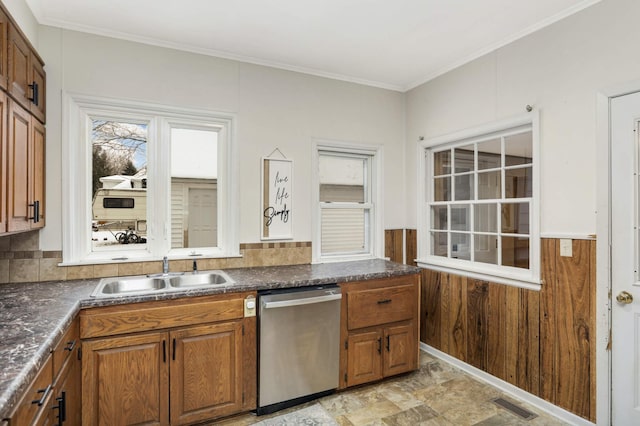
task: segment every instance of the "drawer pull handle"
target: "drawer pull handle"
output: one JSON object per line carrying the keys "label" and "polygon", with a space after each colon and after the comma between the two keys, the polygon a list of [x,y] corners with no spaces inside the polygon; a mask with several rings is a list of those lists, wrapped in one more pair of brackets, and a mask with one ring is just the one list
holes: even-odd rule
{"label": "drawer pull handle", "polygon": [[63,349],[66,351],[72,352],[77,342],[75,339],[72,341],[67,342],[67,346]]}
{"label": "drawer pull handle", "polygon": [[58,409],[58,422],[57,426],[62,426],[62,425],[66,420],[66,392],[64,391],[62,392],[61,393],[61,397],[56,398],[56,401],[59,403],[51,408],[54,410]]}
{"label": "drawer pull handle", "polygon": [[385,299],[383,300],[379,300],[377,303],[380,305],[384,304],[388,304],[392,302],[392,300],[390,299]]}
{"label": "drawer pull handle", "polygon": [[378,349],[377,349],[379,354],[381,354],[382,350],[381,352],[382,344],[382,338],[378,338]]}
{"label": "drawer pull handle", "polygon": [[45,389],[41,389],[37,391],[38,394],[42,393],[43,394],[41,398],[37,400],[33,400],[31,404],[37,404],[38,406],[42,406],[47,397],[49,393],[52,389],[52,385],[50,383]]}
{"label": "drawer pull handle", "polygon": [[387,335],[386,338],[386,348],[387,352],[390,352],[390,335]]}

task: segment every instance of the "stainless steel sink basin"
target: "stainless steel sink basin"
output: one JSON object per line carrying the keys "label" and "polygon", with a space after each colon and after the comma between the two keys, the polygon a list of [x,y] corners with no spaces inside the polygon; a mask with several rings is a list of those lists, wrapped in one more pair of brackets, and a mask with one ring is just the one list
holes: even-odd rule
{"label": "stainless steel sink basin", "polygon": [[229,285],[235,283],[227,274],[222,271],[217,270],[215,271],[204,271],[191,274],[184,274],[179,275],[174,273],[149,276],[137,276],[106,278],[102,279],[91,295],[91,297],[106,297],[140,295],[162,292],[171,291],[187,290],[193,288],[205,288]]}
{"label": "stainless steel sink basin", "polygon": [[192,274],[187,274],[180,276],[170,278],[169,282],[172,287],[179,288],[195,287],[206,286],[204,287],[226,285],[234,282],[228,277],[228,275],[221,271],[205,271]]}

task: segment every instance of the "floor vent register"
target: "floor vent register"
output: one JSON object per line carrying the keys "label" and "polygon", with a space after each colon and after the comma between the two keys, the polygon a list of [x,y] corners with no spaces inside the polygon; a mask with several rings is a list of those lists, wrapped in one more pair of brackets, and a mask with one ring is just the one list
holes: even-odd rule
{"label": "floor vent register", "polygon": [[503,398],[495,398],[491,400],[497,405],[507,410],[513,414],[527,421],[536,418],[537,416],[536,414],[526,409]]}

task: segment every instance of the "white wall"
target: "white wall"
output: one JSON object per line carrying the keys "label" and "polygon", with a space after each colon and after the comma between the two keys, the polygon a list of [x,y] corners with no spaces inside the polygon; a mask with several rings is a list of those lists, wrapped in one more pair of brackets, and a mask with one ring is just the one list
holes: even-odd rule
{"label": "white wall", "polygon": [[[541,232],[548,236],[570,235],[585,236],[596,231],[596,94],[601,90],[629,81],[638,80],[640,73],[640,59],[638,44],[640,29],[637,19],[640,14],[640,0],[604,0],[594,6],[416,88],[407,93],[407,158],[417,151],[418,136],[429,138],[524,113],[527,103],[540,110],[541,140]],[[416,198],[409,195],[407,227],[416,227]],[[415,194],[417,166],[410,165],[408,169],[408,194]]]}
{"label": "white wall", "polygon": [[61,193],[68,188],[61,188],[61,168],[65,166],[61,154],[61,92],[65,91],[105,97],[131,99],[156,103],[236,113],[240,179],[240,242],[260,242],[260,157],[269,155],[276,147],[294,161],[293,236],[295,241],[311,241],[311,147],[313,138],[330,139],[383,145],[385,160],[385,228],[402,227],[405,221],[404,129],[405,125],[404,95],[400,93],[286,71],[49,27],[41,26],[39,32],[39,51],[46,64],[47,76],[47,224],[41,235],[41,249],[46,250],[61,250]]}
{"label": "white wall", "polygon": [[32,12],[24,0],[1,0],[4,5],[24,34],[36,49],[38,49],[38,29],[39,25]]}

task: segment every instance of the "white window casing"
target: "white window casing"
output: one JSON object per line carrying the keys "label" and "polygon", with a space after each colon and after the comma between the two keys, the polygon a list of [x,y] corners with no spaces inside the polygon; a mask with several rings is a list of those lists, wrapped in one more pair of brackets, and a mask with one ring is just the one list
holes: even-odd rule
{"label": "white window casing", "polygon": [[[382,147],[369,145],[323,140],[313,140],[312,175],[312,197],[315,206],[312,210],[313,244],[312,261],[316,263],[380,258],[384,257],[384,236],[382,212]],[[340,182],[340,176],[336,177],[336,189],[327,184],[324,195],[330,194],[331,202],[321,202],[320,179],[320,156],[360,160],[364,161],[364,181],[359,186],[363,187],[364,197],[361,201],[348,201],[348,194],[344,200],[344,187],[348,187],[349,181]]]}
{"label": "white window casing", "polygon": [[[156,260],[164,256],[171,258],[187,258],[194,255],[209,257],[239,257],[239,232],[237,214],[237,175],[235,137],[235,115],[222,113],[123,100],[108,99],[78,94],[63,93],[63,112],[62,147],[65,163],[62,176],[63,192],[62,208],[63,216],[63,265],[106,263],[117,261],[133,261]],[[91,137],[92,119],[97,117],[101,119],[124,120],[143,122],[147,125],[148,146],[147,151],[147,244],[143,250],[123,246],[117,251],[91,251]],[[218,211],[218,247],[171,249],[171,201],[170,144],[169,130],[173,126],[210,130],[218,133],[218,179],[217,183]]]}
{"label": "white window casing", "polygon": [[[538,111],[423,141],[418,144],[418,264],[422,267],[467,276],[472,278],[536,289],[540,289],[540,163],[539,120]],[[531,163],[522,165],[507,164],[505,151],[509,148],[507,140],[531,133]],[[502,259],[504,250],[521,240],[528,244],[528,264],[515,265],[516,260]],[[506,179],[512,175],[531,173],[531,196],[524,196],[508,185],[518,179]],[[480,165],[480,147],[493,143],[499,147],[500,157],[496,156],[497,165]],[[433,171],[435,153],[447,155],[451,152],[450,170]],[[520,224],[510,224],[513,217],[521,217]],[[491,194],[491,182],[495,183],[496,196]],[[469,156],[468,163],[463,163],[465,153]],[[486,224],[493,221],[497,225],[492,228]],[[456,199],[456,191],[463,191],[461,196]],[[518,230],[510,230],[516,225]]]}

